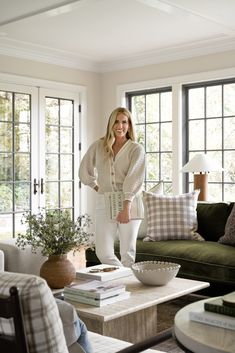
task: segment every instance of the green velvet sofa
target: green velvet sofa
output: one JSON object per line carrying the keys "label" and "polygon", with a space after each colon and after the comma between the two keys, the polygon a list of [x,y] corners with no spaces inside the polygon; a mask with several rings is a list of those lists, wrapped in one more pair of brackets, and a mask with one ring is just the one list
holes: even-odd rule
{"label": "green velvet sofa", "polygon": [[[198,202],[197,208],[198,232],[206,241],[186,240],[168,240],[153,242],[146,242],[138,238],[137,243],[136,262],[153,260],[162,261],[178,262],[181,266],[178,276],[181,277],[205,281],[209,282],[216,285],[222,289],[229,288],[235,291],[235,246],[221,244],[217,241],[224,233],[226,222],[234,203],[225,203],[223,202],[217,203]],[[87,266],[91,266],[99,263],[94,251],[86,251]],[[115,246],[116,253],[119,255],[118,241]]]}

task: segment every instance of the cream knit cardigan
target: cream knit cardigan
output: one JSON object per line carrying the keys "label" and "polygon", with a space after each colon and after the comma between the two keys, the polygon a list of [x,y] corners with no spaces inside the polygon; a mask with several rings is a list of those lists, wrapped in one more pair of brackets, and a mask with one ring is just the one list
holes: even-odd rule
{"label": "cream knit cardigan", "polygon": [[132,201],[136,194],[138,194],[142,189],[144,179],[145,167],[145,155],[144,150],[141,145],[129,139],[123,146],[114,159],[110,157],[108,157],[104,150],[103,144],[103,140],[100,139],[92,144],[82,159],[79,170],[79,177],[82,183],[93,188],[98,185],[99,189],[99,193],[103,194],[104,192],[117,191],[123,191],[125,200]]}

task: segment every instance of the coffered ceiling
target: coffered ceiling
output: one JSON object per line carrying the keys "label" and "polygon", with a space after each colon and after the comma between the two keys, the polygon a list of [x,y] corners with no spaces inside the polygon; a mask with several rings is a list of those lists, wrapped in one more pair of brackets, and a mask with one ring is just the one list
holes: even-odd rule
{"label": "coffered ceiling", "polygon": [[184,58],[235,49],[235,0],[66,0],[0,0],[0,54],[61,65],[81,69],[99,72],[104,72],[152,64],[160,62]]}

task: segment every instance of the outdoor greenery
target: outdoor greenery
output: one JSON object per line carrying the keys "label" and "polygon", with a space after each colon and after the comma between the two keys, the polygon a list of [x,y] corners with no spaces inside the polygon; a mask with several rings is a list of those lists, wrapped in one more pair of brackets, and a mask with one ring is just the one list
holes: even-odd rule
{"label": "outdoor greenery", "polygon": [[87,214],[81,215],[76,222],[72,221],[69,212],[65,211],[54,210],[45,212],[45,214],[40,213],[36,215],[35,214],[25,213],[23,223],[24,221],[27,225],[26,233],[19,233],[15,243],[23,250],[29,244],[32,248],[32,252],[36,252],[39,248],[44,256],[68,254],[72,250],[76,251],[82,248],[93,248],[94,244],[93,239],[93,234],[88,231],[91,224],[91,219]]}

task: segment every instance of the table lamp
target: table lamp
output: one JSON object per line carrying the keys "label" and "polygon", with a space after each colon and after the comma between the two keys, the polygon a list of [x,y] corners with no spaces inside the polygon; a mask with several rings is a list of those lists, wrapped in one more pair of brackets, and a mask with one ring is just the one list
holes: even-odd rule
{"label": "table lamp", "polygon": [[193,158],[183,166],[182,171],[183,172],[190,172],[194,173],[194,189],[200,189],[200,193],[198,197],[199,202],[200,201],[206,201],[208,196],[208,192],[207,188],[208,184],[208,173],[214,171],[222,171],[223,169],[218,163],[206,154],[195,154]]}

